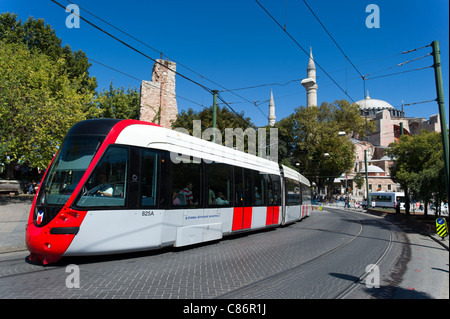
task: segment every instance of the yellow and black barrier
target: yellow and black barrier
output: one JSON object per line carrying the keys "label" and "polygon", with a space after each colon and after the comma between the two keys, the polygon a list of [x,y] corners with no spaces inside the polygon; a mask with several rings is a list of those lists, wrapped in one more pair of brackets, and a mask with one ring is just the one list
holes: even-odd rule
{"label": "yellow and black barrier", "polygon": [[448,234],[448,229],[446,221],[444,218],[437,218],[436,221],[436,233],[442,238],[446,237]]}

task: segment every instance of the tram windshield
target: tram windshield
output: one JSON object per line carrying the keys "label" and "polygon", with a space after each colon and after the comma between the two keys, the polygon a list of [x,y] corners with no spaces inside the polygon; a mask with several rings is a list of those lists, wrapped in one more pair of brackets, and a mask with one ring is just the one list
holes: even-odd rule
{"label": "tram windshield", "polygon": [[71,136],[67,136],[61,148],[52,164],[46,177],[41,186],[37,203],[41,205],[61,205],[65,204],[81,179],[88,167],[91,161],[103,140],[104,136],[90,135],[75,135]]}

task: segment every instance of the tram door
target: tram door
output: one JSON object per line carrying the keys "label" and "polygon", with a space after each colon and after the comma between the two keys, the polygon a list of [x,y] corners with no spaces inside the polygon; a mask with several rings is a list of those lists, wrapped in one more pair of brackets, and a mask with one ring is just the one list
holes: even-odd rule
{"label": "tram door", "polygon": [[268,193],[268,201],[266,220],[266,226],[280,223],[279,222],[280,215],[281,195],[282,197],[281,188],[281,183],[280,176],[274,175],[267,175],[266,182]]}
{"label": "tram door", "polygon": [[253,201],[252,196],[253,192],[252,191],[253,187],[252,182],[252,171],[238,167],[234,167],[234,179],[235,193],[234,199],[235,203],[234,207],[233,216],[232,231],[247,229],[251,228],[252,216],[252,203]]}

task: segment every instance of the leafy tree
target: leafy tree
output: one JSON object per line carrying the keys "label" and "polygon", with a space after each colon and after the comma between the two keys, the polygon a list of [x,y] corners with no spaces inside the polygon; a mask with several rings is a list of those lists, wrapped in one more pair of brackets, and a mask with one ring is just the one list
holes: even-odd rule
{"label": "leafy tree", "polygon": [[36,20],[31,17],[23,24],[16,14],[4,13],[0,15],[0,149],[0,161],[7,163],[7,178],[13,178],[13,167],[18,163],[27,164],[31,167],[46,167],[62,141],[65,134],[72,125],[81,120],[99,116],[100,112],[92,103],[93,96],[97,85],[95,78],[89,76],[90,63],[82,51],[73,52],[68,45],[62,47],[62,41],[56,35],[53,29],[41,19]]}
{"label": "leafy tree", "polygon": [[360,172],[357,172],[356,176],[354,177],[354,181],[355,183],[358,188],[362,188],[362,187],[364,183],[364,178]]}
{"label": "leafy tree", "polygon": [[403,189],[411,191],[416,199],[423,200],[425,204],[425,214],[427,214],[427,206],[433,197],[437,203],[447,198],[445,180],[445,171],[443,157],[443,150],[441,138],[441,134],[436,132],[429,132],[424,130],[418,135],[410,136],[406,135],[402,136],[398,143],[391,143],[387,151],[388,156],[395,158],[395,162],[391,169],[391,177],[395,182],[400,183]]}
{"label": "leafy tree", "polygon": [[354,144],[344,136],[339,136],[339,132],[345,131],[347,135],[356,134],[364,137],[367,127],[365,120],[361,117],[357,106],[341,99],[331,104],[325,103],[318,107],[298,107],[294,113],[278,122],[275,126],[279,128],[279,139],[285,143],[286,154],[280,153],[279,157],[284,161],[288,160],[293,165],[299,163],[301,172],[320,187],[328,183],[330,193],[335,179],[352,168],[354,155]]}
{"label": "leafy tree", "polygon": [[82,79],[70,79],[67,73],[60,71],[65,63],[64,58],[54,62],[45,54],[32,53],[24,44],[6,44],[0,40],[0,144],[7,145],[3,155],[8,157],[1,160],[7,163],[7,177],[12,178],[12,168],[17,162],[28,163],[32,167],[38,167],[43,168],[47,166],[70,127],[77,122],[86,118],[90,111],[93,94],[79,92]]}
{"label": "leafy tree", "polygon": [[[201,120],[201,127],[202,131],[212,127],[213,117],[213,110],[212,106],[196,112],[190,107],[187,111],[183,110],[177,115],[177,119],[173,122],[172,127],[174,129],[178,127],[184,128],[188,130],[190,134],[193,134],[193,120]],[[216,126],[222,133],[227,128],[241,128],[244,130],[249,127],[256,128],[255,126],[248,117],[244,117],[244,112],[239,113],[238,115],[230,111],[225,107],[217,106]]]}
{"label": "leafy tree", "polygon": [[69,45],[62,46],[62,40],[56,36],[55,30],[51,28],[50,24],[45,24],[44,19],[35,19],[30,16],[22,25],[21,19],[17,19],[17,14],[7,12],[0,15],[0,40],[7,44],[23,43],[34,54],[43,54],[49,57],[52,61],[60,63],[60,67],[58,71],[60,75],[66,74],[70,80],[75,80],[78,85],[77,90],[83,93],[89,94],[94,93],[97,83],[95,78],[89,76],[89,67],[91,66],[84,52],[80,50],[73,52]]}
{"label": "leafy tree", "polygon": [[[226,146],[235,148],[247,152],[257,155],[258,147],[256,143],[258,136],[257,137],[256,127],[250,120],[250,118],[244,116],[244,112],[237,114],[228,110],[227,108],[218,106],[217,109],[216,126],[221,135],[221,143]],[[213,107],[209,107],[197,112],[193,111],[190,107],[187,111],[184,110],[179,113],[172,125],[172,129],[182,128],[187,130],[192,135],[200,131],[203,139],[206,133],[211,133],[211,137],[206,134],[206,139],[212,138],[212,132],[206,130],[212,128]],[[194,131],[193,121],[200,120],[202,125]],[[253,134],[255,144],[251,143],[253,139],[249,137]],[[266,130],[266,141],[269,134],[269,130]],[[227,141],[227,135],[233,138],[229,138]],[[220,141],[217,139],[216,143]]]}
{"label": "leafy tree", "polygon": [[101,112],[101,117],[105,118],[126,119],[139,119],[140,105],[139,107],[140,99],[140,93],[136,88],[124,90],[124,87],[116,88],[113,87],[112,81],[110,84],[109,90],[98,93],[94,101],[94,102]]}

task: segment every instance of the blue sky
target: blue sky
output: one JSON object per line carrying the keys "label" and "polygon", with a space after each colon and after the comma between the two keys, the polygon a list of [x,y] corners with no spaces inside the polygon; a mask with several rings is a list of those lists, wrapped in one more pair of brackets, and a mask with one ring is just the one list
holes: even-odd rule
{"label": "blue sky", "polygon": [[[277,121],[293,113],[294,108],[306,104],[306,93],[299,80],[306,77],[307,56],[263,10],[255,0],[224,0],[104,1],[72,0],[77,4],[154,48],[156,52],[128,37],[81,10],[81,15],[101,27],[155,59],[160,57],[160,52],[178,62],[177,71],[211,89],[224,90],[260,86],[256,88],[219,93],[238,112],[242,111],[257,125],[267,125],[268,103],[271,88],[274,94]],[[335,1],[325,0],[306,0],[312,9],[361,74],[377,76],[431,66],[433,61],[431,56],[398,67],[394,65],[421,57],[431,52],[430,46],[404,55],[400,52],[422,47],[438,39],[440,43],[447,121],[449,114],[449,0],[416,1],[358,0]],[[43,19],[55,29],[57,35],[74,50],[82,49],[88,57],[135,77],[137,80],[94,63],[89,71],[98,80],[98,91],[108,87],[110,82],[117,86],[140,87],[140,80],[150,80],[153,62],[114,40],[82,21],[79,28],[69,29],[65,24],[68,13],[49,0],[0,0],[0,12],[14,12],[24,21],[30,16]],[[360,76],[345,58],[308,9],[302,0],[258,0],[306,51],[312,48],[315,61],[348,93],[349,97],[318,68],[318,103],[344,99],[357,101],[364,98],[364,85]],[[364,81],[371,98],[384,100],[400,109],[402,103],[414,103],[436,99],[434,71],[430,68],[418,71]],[[176,90],[179,111],[190,107],[197,111],[212,104],[212,95],[198,86],[178,76]],[[406,116],[427,118],[439,112],[436,102],[405,106]],[[368,15],[365,7],[370,4],[377,4],[380,10],[380,28],[367,28],[365,21]],[[65,6],[70,3],[64,0],[57,0]]]}

